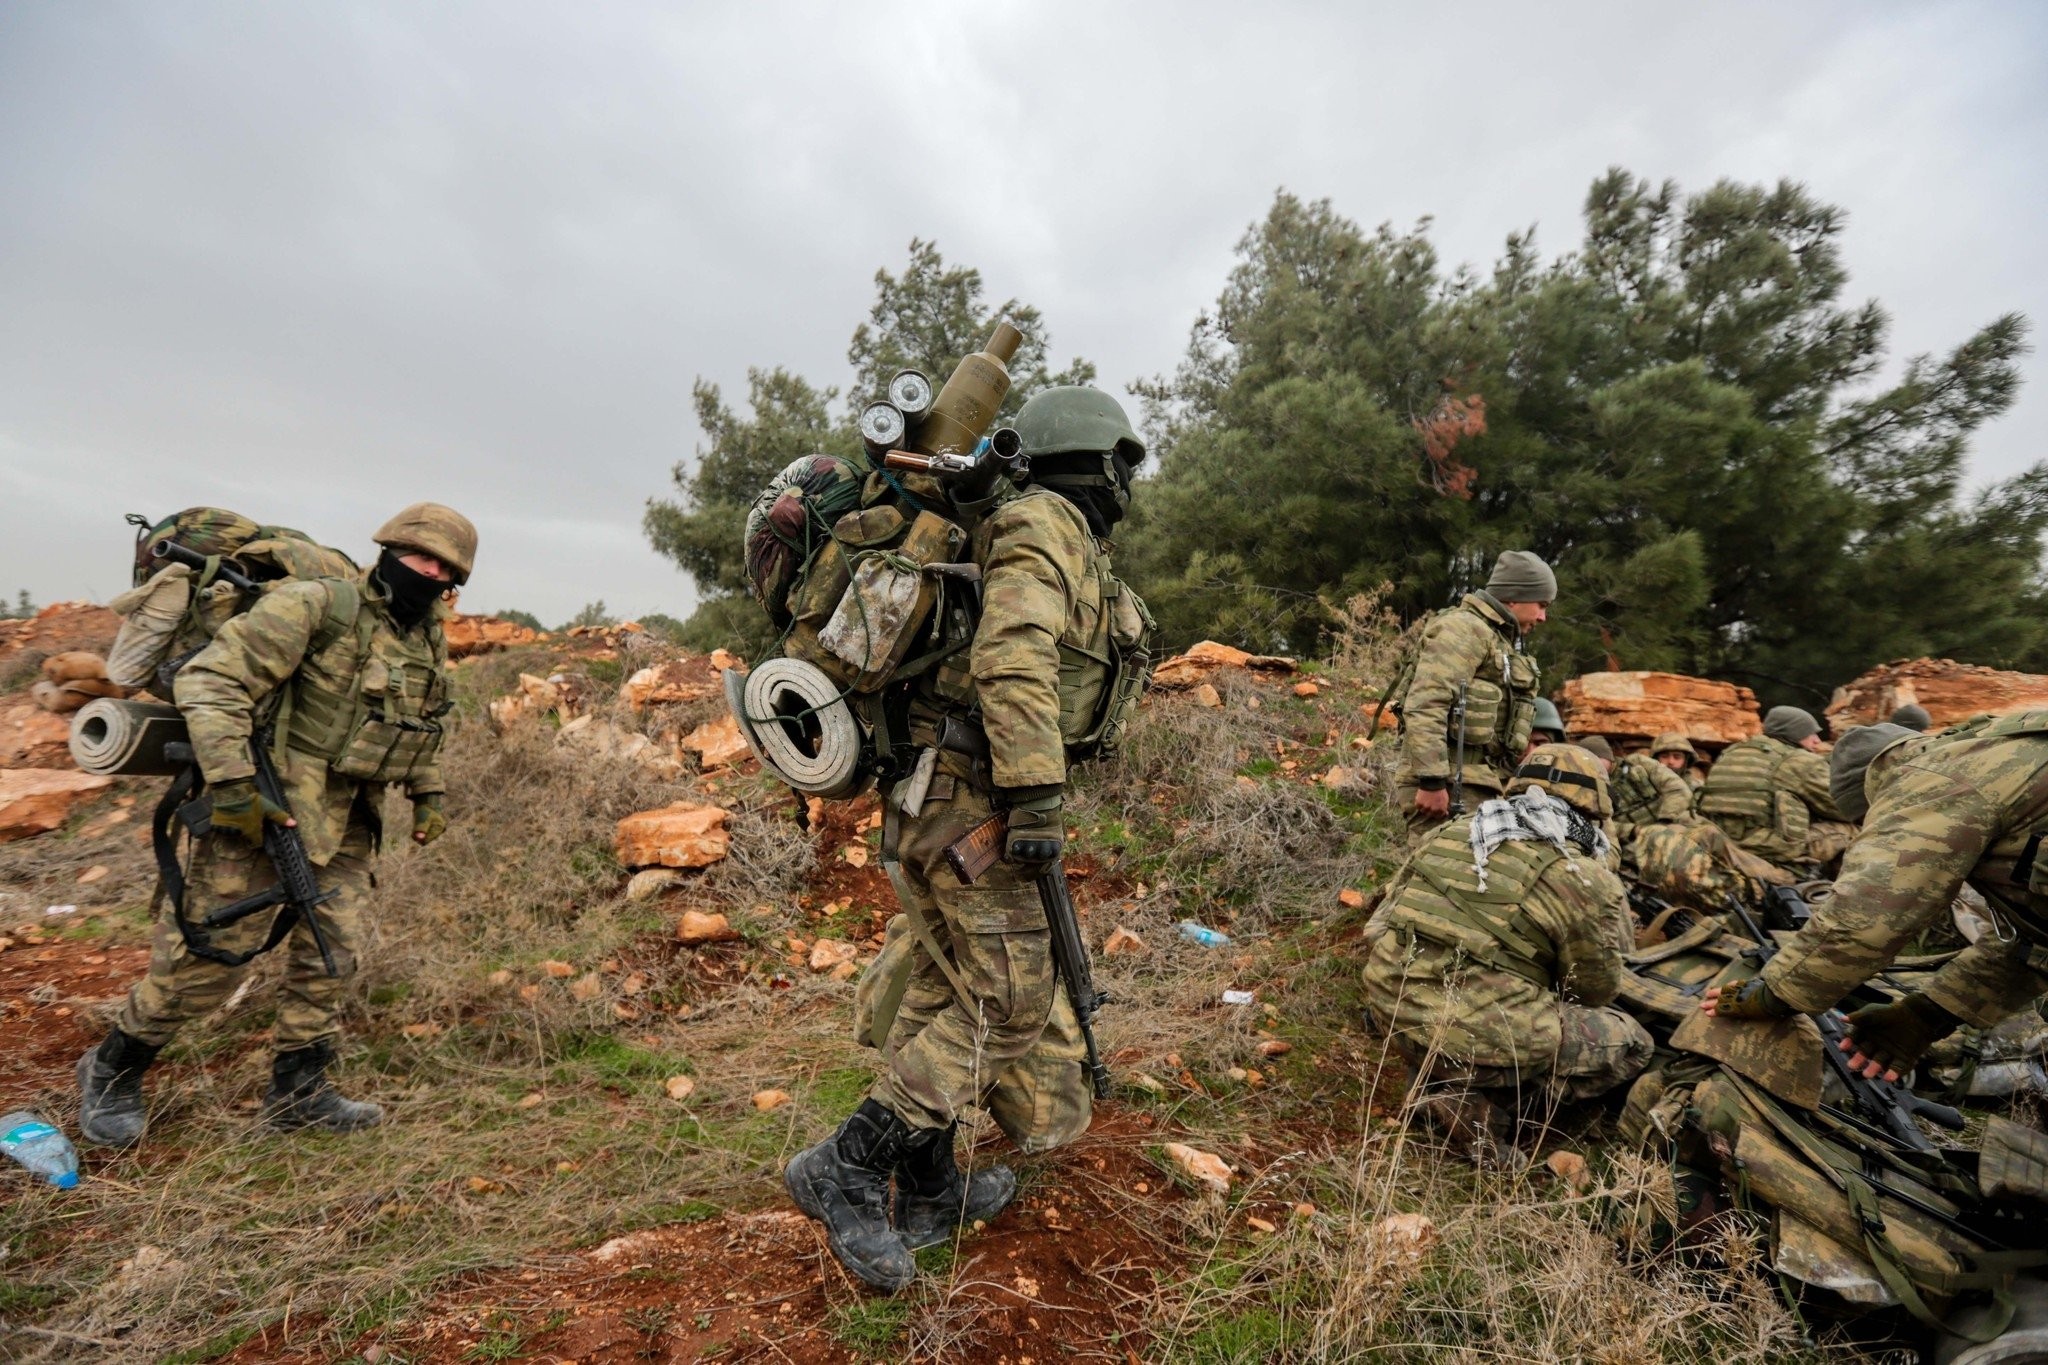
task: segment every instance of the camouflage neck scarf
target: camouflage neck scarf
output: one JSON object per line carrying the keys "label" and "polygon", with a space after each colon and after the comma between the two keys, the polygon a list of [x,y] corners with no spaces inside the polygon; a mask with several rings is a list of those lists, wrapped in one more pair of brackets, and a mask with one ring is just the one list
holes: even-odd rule
{"label": "camouflage neck scarf", "polygon": [[425,620],[436,602],[450,585],[420,573],[405,565],[391,549],[386,548],[381,553],[372,575],[378,588],[386,595],[388,609],[395,622],[404,630],[411,630]]}

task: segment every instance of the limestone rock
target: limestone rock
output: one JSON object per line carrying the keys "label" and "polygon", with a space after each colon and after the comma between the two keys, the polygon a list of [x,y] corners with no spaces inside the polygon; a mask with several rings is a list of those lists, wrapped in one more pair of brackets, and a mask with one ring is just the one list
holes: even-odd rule
{"label": "limestone rock", "polygon": [[760,1112],[767,1112],[790,1103],[792,1097],[786,1092],[779,1089],[768,1089],[756,1093],[752,1098],[753,1107]]}
{"label": "limestone rock", "polygon": [[713,662],[700,659],[676,659],[638,670],[622,684],[619,696],[626,704],[637,710],[656,704],[690,703],[710,698],[720,687]]}
{"label": "limestone rock", "polygon": [[845,941],[821,937],[811,948],[808,961],[812,972],[825,972],[852,961],[859,954],[856,944]]}
{"label": "limestone rock", "polygon": [[629,902],[641,902],[651,899],[665,891],[683,883],[684,877],[679,870],[667,868],[651,868],[634,873],[627,884],[626,895]]}
{"label": "limestone rock", "polygon": [[514,646],[530,644],[544,638],[544,634],[516,623],[492,616],[456,614],[444,622],[443,629],[450,659],[459,659],[487,653]]}
{"label": "limestone rock", "polygon": [[1317,682],[1310,680],[1305,680],[1294,685],[1292,692],[1297,698],[1308,699],[1319,695],[1321,688]]}
{"label": "limestone rock", "polygon": [[21,839],[59,828],[79,805],[113,785],[113,779],[74,771],[36,769],[0,770],[0,844]]}
{"label": "limestone rock", "polygon": [[1190,695],[1195,704],[1208,708],[1220,708],[1223,704],[1221,695],[1212,684],[1204,682],[1194,687]]}
{"label": "limestone rock", "polygon": [[712,669],[720,672],[730,669],[743,669],[747,666],[744,659],[723,648],[715,648],[708,657],[708,663]]}
{"label": "limestone rock", "polygon": [[749,755],[749,746],[740,733],[736,718],[728,714],[718,719],[702,724],[683,739],[682,745],[700,754],[701,766],[707,770],[737,763]]}
{"label": "limestone rock", "polygon": [[35,706],[16,704],[0,708],[0,769],[38,768],[51,769],[74,769],[76,765],[68,751],[69,723],[62,717]]}
{"label": "limestone rock", "polygon": [[1680,732],[1695,744],[1715,750],[1762,732],[1755,694],[1750,689],[1723,682],[1677,674],[1642,671],[1593,672],[1566,682],[1560,700],[1570,738],[1599,734],[1617,742],[1618,749],[1642,747],[1661,734]]}
{"label": "limestone rock", "polygon": [[1203,641],[1193,646],[1185,653],[1166,660],[1154,670],[1153,686],[1170,689],[1191,687],[1209,680],[1221,669],[1237,669],[1273,675],[1289,674],[1297,670],[1295,659],[1279,656],[1256,656],[1239,649],[1211,641]]}
{"label": "limestone rock", "polygon": [[582,715],[563,724],[556,737],[557,747],[582,757],[608,759],[637,764],[655,776],[671,780],[681,775],[683,768],[682,760],[645,734],[629,730],[591,715]]}
{"label": "limestone rock", "polygon": [[1218,1195],[1227,1195],[1234,1172],[1231,1167],[1215,1154],[1180,1143],[1168,1143],[1162,1150],[1182,1171],[1199,1184]]}
{"label": "limestone rock", "polygon": [[1838,736],[1847,728],[1885,721],[1900,705],[1917,704],[1928,710],[1936,730],[1981,713],[2002,714],[2048,707],[2048,676],[2011,672],[1944,659],[1921,658],[1888,662],[1836,689],[1825,711],[1832,733]]}
{"label": "limestone rock", "polygon": [[649,867],[700,868],[724,859],[728,849],[727,812],[718,806],[682,801],[660,809],[637,813],[618,822],[615,833],[615,850],[622,865],[635,869]]}
{"label": "limestone rock", "polygon": [[723,913],[692,911],[683,912],[677,928],[677,939],[686,946],[699,946],[712,943],[736,941],[742,936],[733,928]]}
{"label": "limestone rock", "polygon": [[565,721],[573,719],[580,712],[580,691],[570,679],[559,674],[544,678],[522,673],[519,677],[519,691],[491,702],[488,709],[493,726],[501,731],[518,721],[529,717],[538,718],[552,711]]}
{"label": "limestone rock", "polygon": [[1146,946],[1141,937],[1135,933],[1119,926],[1113,930],[1104,943],[1103,952],[1106,957],[1138,954],[1146,951]]}

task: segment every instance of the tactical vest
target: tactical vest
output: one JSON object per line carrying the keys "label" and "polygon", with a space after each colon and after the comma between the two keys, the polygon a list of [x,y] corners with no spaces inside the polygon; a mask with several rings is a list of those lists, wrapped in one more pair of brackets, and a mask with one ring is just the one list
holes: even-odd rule
{"label": "tactical vest", "polygon": [[[1116,576],[1104,543],[1089,535],[1086,574],[1076,586],[1078,600],[1057,643],[1059,666],[1057,685],[1061,738],[1070,761],[1083,761],[1117,752],[1151,676],[1150,639],[1155,623],[1141,597]],[[944,659],[922,692],[943,710],[973,712],[978,706],[965,645]],[[979,527],[971,546],[976,564],[985,560],[989,549],[987,532]],[[954,628],[965,630],[968,642],[978,622],[978,608]]]}
{"label": "tactical vest", "polygon": [[1645,754],[1632,754],[1621,759],[1613,768],[1610,779],[1610,795],[1613,807],[1613,820],[1625,839],[1637,826],[1656,823],[1660,820],[1659,809],[1663,789],[1653,769],[1661,767],[1655,758]]}
{"label": "tactical vest", "polygon": [[1803,800],[1782,788],[1778,772],[1797,751],[1784,743],[1760,735],[1727,747],[1714,764],[1699,795],[1697,809],[1745,847],[1778,861],[1803,859],[1811,817]]}
{"label": "tactical vest", "polygon": [[1389,916],[1389,928],[1449,948],[1482,967],[1510,972],[1548,990],[1555,987],[1556,948],[1550,937],[1521,910],[1539,880],[1565,853],[1543,841],[1517,840],[1501,844],[1488,858],[1485,890],[1479,888],[1477,871],[1468,842],[1470,823],[1462,819],[1440,832],[1415,854],[1408,865],[1408,877]]}
{"label": "tactical vest", "polygon": [[360,584],[348,580],[328,579],[329,607],[288,690],[279,722],[289,748],[323,762],[336,774],[364,782],[401,782],[421,775],[435,762],[443,737],[442,719],[450,710],[445,639],[437,621],[424,630],[398,632],[384,613],[363,600]]}
{"label": "tactical vest", "polygon": [[[2048,973],[2048,813],[2005,833],[1986,852],[1967,880],[1987,898],[2004,931],[2016,930],[2032,941],[2028,954],[2029,966]],[[1941,733],[1937,740],[1907,742],[1923,753],[1956,743],[2030,737],[2048,740],[2048,709],[2006,715],[1977,717]],[[2048,746],[2043,747],[2043,756],[2048,759]]]}
{"label": "tactical vest", "polygon": [[[1468,612],[1485,625],[1490,645],[1466,688],[1464,700],[1464,747],[1468,766],[1482,766],[1510,773],[1530,742],[1541,673],[1534,659],[1501,634],[1501,629],[1469,596],[1458,605],[1436,613],[1436,620],[1456,612]],[[1411,653],[1383,704],[1401,715],[1421,654],[1421,647]],[[1455,720],[1447,727],[1446,744],[1449,752],[1456,755],[1459,737]]]}

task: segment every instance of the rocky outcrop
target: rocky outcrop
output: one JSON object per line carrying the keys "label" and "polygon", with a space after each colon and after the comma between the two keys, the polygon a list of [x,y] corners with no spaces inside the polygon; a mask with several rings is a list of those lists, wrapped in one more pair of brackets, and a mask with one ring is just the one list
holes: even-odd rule
{"label": "rocky outcrop", "polygon": [[443,624],[450,659],[460,659],[511,647],[530,644],[545,638],[545,634],[514,622],[491,616],[457,614]]}
{"label": "rocky outcrop", "polygon": [[113,785],[113,779],[79,772],[41,769],[0,770],[0,843],[15,841],[59,828],[77,807]]}
{"label": "rocky outcrop", "polygon": [[1832,732],[1839,735],[1844,729],[1885,721],[1899,705],[1916,704],[1927,710],[1936,729],[1982,713],[2002,714],[2048,707],[2048,676],[2006,671],[1944,659],[1921,658],[1886,662],[1834,691],[1826,713]]}
{"label": "rocky outcrop", "polygon": [[1696,745],[1714,750],[1762,732],[1755,694],[1750,689],[1723,682],[1669,673],[1638,671],[1588,673],[1565,683],[1559,702],[1570,738],[1599,734],[1626,747],[1646,744],[1663,733],[1680,732]]}
{"label": "rocky outcrop", "polygon": [[68,743],[70,728],[67,719],[36,706],[17,703],[0,707],[0,769],[72,769],[76,766],[70,755]]}
{"label": "rocky outcrop", "polygon": [[1190,648],[1187,652],[1164,661],[1153,671],[1153,686],[1166,689],[1191,688],[1210,681],[1223,670],[1241,670],[1268,675],[1272,679],[1295,672],[1298,665],[1294,659],[1281,656],[1257,656],[1236,648],[1211,641],[1203,641]]}
{"label": "rocky outcrop", "polygon": [[0,620],[0,673],[8,672],[8,667],[19,655],[33,651],[39,655],[54,655],[73,650],[87,650],[103,654],[117,634],[121,621],[111,610],[91,603],[71,602],[50,605],[33,617],[20,620]]}

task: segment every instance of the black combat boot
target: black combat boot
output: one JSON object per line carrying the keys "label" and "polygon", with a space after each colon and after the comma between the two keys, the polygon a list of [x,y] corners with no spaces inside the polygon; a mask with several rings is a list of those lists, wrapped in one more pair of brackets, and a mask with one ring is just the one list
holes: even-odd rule
{"label": "black combat boot", "polygon": [[351,1132],[380,1124],[385,1113],[380,1105],[347,1099],[333,1088],[324,1074],[334,1055],[331,1045],[324,1041],[302,1048],[279,1053],[274,1061],[272,1083],[264,1103],[264,1117],[271,1128],[286,1132],[313,1126],[336,1132]]}
{"label": "black combat boot", "polygon": [[793,1157],[785,1168],[785,1183],[795,1203],[808,1216],[824,1224],[832,1253],[854,1276],[871,1286],[891,1293],[909,1284],[916,1274],[915,1261],[889,1222],[889,1182],[902,1157],[910,1131],[894,1113],[870,1098],[832,1136]]}
{"label": "black combat boot", "polygon": [[906,1142],[904,1156],[896,1171],[895,1225],[907,1247],[914,1250],[943,1243],[960,1229],[991,1220],[1015,1198],[1018,1179],[1008,1166],[996,1165],[977,1170],[971,1177],[964,1175],[954,1159],[955,1124],[939,1129],[916,1130]]}
{"label": "black combat boot", "polygon": [[141,1087],[142,1077],[161,1049],[138,1040],[116,1028],[98,1045],[81,1056],[75,1068],[80,1093],[79,1126],[81,1134],[92,1143],[120,1147],[131,1145],[143,1137],[147,1119],[146,1106]]}

